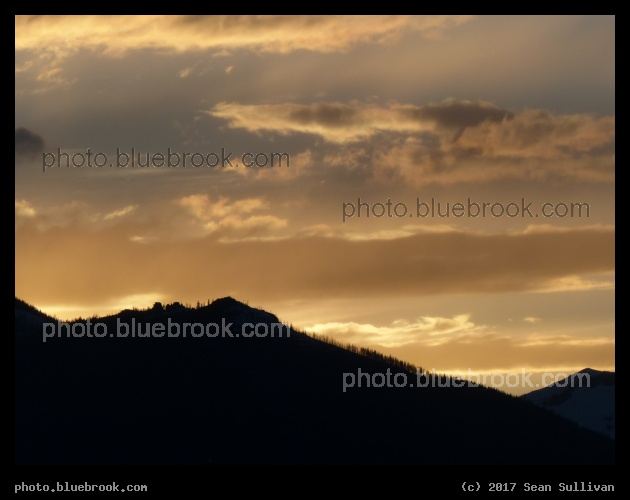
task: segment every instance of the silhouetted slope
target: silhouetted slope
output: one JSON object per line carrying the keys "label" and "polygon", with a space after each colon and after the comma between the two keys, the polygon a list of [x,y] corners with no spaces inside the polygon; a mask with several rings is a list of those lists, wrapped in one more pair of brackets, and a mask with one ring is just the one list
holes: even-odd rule
{"label": "silhouetted slope", "polygon": [[554,384],[531,392],[521,396],[525,400],[547,409],[584,427],[601,433],[614,439],[615,435],[615,373],[585,368]]}
{"label": "silhouetted slope", "polygon": [[[54,338],[42,343],[42,326],[16,325],[16,459],[18,463],[60,464],[197,464],[220,463],[343,463],[538,464],[613,463],[615,442],[514,397],[484,387],[351,388],[342,392],[343,373],[401,371],[395,364],[361,355],[293,331],[289,338],[202,337],[198,338]],[[98,320],[108,326],[108,332],[115,332],[117,321],[199,323],[233,322],[232,332],[239,332],[241,323],[276,322],[277,317],[226,297],[199,309],[160,306],[148,311],[128,311]],[[415,382],[415,374],[409,373],[408,380]]]}
{"label": "silhouetted slope", "polygon": [[17,335],[30,329],[39,329],[41,335],[41,326],[42,322],[53,321],[48,316],[34,307],[15,297],[15,331]]}

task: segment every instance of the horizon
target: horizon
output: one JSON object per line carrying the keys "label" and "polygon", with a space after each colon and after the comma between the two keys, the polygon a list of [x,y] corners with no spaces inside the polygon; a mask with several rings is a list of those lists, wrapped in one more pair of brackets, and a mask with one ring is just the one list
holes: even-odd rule
{"label": "horizon", "polygon": [[[460,380],[466,380],[481,386],[490,387],[511,395],[520,396],[531,393],[544,388],[548,388],[566,381],[579,374],[589,374],[589,379],[585,382],[586,386],[590,387],[590,373],[614,373],[616,371],[596,370],[588,366],[573,372],[550,373],[546,372],[527,372],[521,367],[521,373],[507,372],[474,372],[470,369],[445,372],[436,372],[435,368],[420,367],[414,365],[414,372],[431,376],[445,376]],[[48,316],[57,321],[57,326],[53,326],[53,342],[55,337],[70,338],[74,337],[70,327],[74,323],[89,323],[100,319],[117,318],[122,314],[131,312],[140,313],[149,313],[153,312],[164,313],[182,308],[190,311],[209,308],[219,301],[233,301],[249,309],[258,310],[274,315],[272,311],[266,311],[259,307],[237,300],[230,296],[225,296],[202,302],[198,300],[196,304],[182,303],[178,301],[165,304],[157,302],[150,307],[125,309],[109,315],[100,316],[80,317],[65,319],[54,316]],[[360,352],[361,347],[352,343],[343,343],[325,335],[320,335],[304,330],[295,329],[290,321],[284,321],[276,316],[279,322],[296,333],[305,334],[314,339],[354,352]],[[16,300],[20,301],[39,312],[46,314],[35,306],[16,297]],[[44,341],[46,341],[46,328],[43,328]],[[129,325],[126,314],[124,324]],[[584,385],[583,381],[579,380],[580,388]],[[126,329],[124,338],[130,333]],[[400,362],[406,361],[393,357]],[[65,327],[64,334],[60,331]],[[372,351],[381,352],[372,348]],[[134,324],[136,320],[132,317]]]}

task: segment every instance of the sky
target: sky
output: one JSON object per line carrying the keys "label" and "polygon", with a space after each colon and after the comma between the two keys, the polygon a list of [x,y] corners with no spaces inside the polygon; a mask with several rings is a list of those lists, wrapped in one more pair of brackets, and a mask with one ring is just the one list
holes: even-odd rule
{"label": "sky", "polygon": [[[586,367],[614,371],[615,253],[615,16],[18,16],[15,20],[15,296],[61,319],[116,313],[122,309],[176,301],[192,304],[229,296],[269,311],[300,329],[385,352],[430,370],[456,374],[529,372],[570,373]],[[503,389],[518,394],[532,388]]]}

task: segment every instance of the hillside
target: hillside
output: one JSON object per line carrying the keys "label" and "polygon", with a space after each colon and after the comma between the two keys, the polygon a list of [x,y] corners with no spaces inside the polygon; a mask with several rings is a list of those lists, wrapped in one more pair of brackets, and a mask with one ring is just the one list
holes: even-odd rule
{"label": "hillside", "polygon": [[[58,323],[16,299],[16,459],[17,463],[58,464],[218,464],[222,463],[431,464],[597,464],[614,462],[614,442],[518,398],[485,387],[347,387],[343,391],[344,374],[402,372],[404,363],[362,355],[293,330],[286,336],[154,337],[49,337],[43,343],[41,322]],[[200,323],[204,325],[234,323],[230,331],[238,333],[245,322],[271,326],[278,317],[227,297],[194,309],[177,304],[144,311],[124,311],[117,315],[91,320],[91,325],[102,323],[112,335],[122,325]],[[407,381],[416,382],[415,374],[408,370]]]}

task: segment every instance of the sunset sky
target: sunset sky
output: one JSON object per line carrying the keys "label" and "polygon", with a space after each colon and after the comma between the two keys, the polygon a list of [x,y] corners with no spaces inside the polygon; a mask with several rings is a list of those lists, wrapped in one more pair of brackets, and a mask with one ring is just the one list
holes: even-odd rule
{"label": "sunset sky", "polygon": [[[15,62],[15,176],[16,296],[63,320],[176,301],[194,304],[229,295],[270,312],[300,328],[385,352],[429,369],[444,372],[571,372],[587,367],[614,371],[615,196],[615,16],[369,16],[53,17],[16,17]],[[232,167],[108,167],[118,151],[130,154],[133,147],[144,163],[147,154],[231,154]],[[417,199],[429,203],[499,203],[519,210],[518,216],[417,217]],[[88,153],[108,156],[105,167],[43,167],[44,155]],[[289,165],[245,168],[242,154],[288,154]],[[360,201],[408,208],[404,216],[378,217],[380,208],[344,219]],[[588,203],[588,215],[542,217],[541,204],[570,208],[572,203]],[[527,203],[535,217],[522,211]]]}

